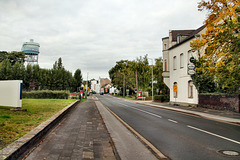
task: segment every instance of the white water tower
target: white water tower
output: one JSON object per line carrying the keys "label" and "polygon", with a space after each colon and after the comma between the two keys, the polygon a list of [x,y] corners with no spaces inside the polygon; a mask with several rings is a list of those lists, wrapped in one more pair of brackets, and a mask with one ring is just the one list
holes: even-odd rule
{"label": "white water tower", "polygon": [[24,52],[26,56],[25,60],[26,64],[32,64],[30,65],[38,64],[39,46],[40,47],[39,43],[34,42],[34,40],[32,39],[30,39],[30,42],[24,42],[22,46],[22,52]]}

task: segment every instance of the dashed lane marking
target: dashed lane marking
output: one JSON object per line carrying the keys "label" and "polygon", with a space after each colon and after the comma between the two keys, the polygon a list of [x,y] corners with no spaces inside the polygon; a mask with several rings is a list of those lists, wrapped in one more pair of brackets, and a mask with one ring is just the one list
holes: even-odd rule
{"label": "dashed lane marking", "polygon": [[121,104],[123,105],[130,108],[143,112],[156,117],[161,118],[162,118],[162,116],[149,112],[143,110],[133,107],[127,106],[129,105]]}
{"label": "dashed lane marking", "polygon": [[177,121],[170,119],[167,120],[174,123],[179,123]]}

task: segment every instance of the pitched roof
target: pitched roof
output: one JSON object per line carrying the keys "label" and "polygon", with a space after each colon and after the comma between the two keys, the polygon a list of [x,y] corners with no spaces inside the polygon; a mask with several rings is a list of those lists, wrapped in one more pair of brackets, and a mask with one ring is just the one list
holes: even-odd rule
{"label": "pitched roof", "polygon": [[177,41],[177,37],[178,35],[187,36],[191,35],[192,32],[196,30],[173,30],[171,31],[172,33],[172,41]]}
{"label": "pitched roof", "polygon": [[[183,32],[182,33],[186,32],[184,33],[189,34],[188,37],[187,37],[183,40],[169,48],[170,51],[172,49],[187,41],[195,37],[195,35],[201,31],[206,27],[204,25],[195,30],[177,30],[180,31],[185,31]],[[180,32],[176,32],[175,31],[174,36],[176,36],[177,39],[177,35],[180,34]],[[173,36],[173,32],[172,31],[172,36]],[[175,37],[171,37],[174,38],[175,38]],[[187,32],[188,31],[190,32]]]}

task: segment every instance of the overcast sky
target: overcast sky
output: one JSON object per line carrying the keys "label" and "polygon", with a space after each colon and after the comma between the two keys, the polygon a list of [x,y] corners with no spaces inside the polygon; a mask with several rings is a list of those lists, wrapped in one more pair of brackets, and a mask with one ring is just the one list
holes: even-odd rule
{"label": "overcast sky", "polygon": [[23,43],[32,39],[40,44],[39,64],[41,68],[52,68],[53,63],[61,56],[65,69],[74,73],[77,68],[81,69],[83,78],[87,80],[87,73],[89,73],[88,79],[95,78],[95,79],[108,77],[108,71],[115,65],[117,61],[125,59],[132,60],[147,54],[149,58],[158,58],[162,56],[162,46],[161,39],[168,36],[169,30],[178,29],[196,29],[202,25],[205,18],[205,13],[197,11],[197,3],[201,0],[0,0],[0,51],[20,51]]}

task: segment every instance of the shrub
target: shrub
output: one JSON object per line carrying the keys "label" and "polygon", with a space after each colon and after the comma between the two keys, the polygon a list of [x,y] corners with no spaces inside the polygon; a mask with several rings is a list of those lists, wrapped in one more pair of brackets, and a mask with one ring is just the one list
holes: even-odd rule
{"label": "shrub", "polygon": [[160,100],[162,102],[169,102],[169,97],[170,99],[169,95],[155,95],[154,98],[154,100]]}
{"label": "shrub", "polygon": [[46,90],[43,90],[39,91],[32,91],[28,92],[24,91],[22,94],[23,98],[27,98],[40,99],[68,99],[69,95],[69,92],[65,91],[56,91]]}

